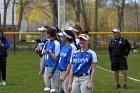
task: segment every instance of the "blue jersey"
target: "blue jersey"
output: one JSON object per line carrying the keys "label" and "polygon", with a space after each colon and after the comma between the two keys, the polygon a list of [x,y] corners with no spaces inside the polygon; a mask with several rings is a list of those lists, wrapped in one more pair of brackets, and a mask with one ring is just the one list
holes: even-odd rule
{"label": "blue jersey", "polygon": [[[57,56],[58,56],[58,55],[60,52],[60,43],[56,40],[50,40],[47,42],[46,43],[44,47],[44,50],[48,50]],[[56,61],[55,60],[51,58],[49,54],[44,54],[44,59],[45,57],[44,64],[45,66],[52,67],[56,64]]]}
{"label": "blue jersey", "polygon": [[38,46],[40,53],[39,51],[39,55],[42,59],[43,54],[42,53],[43,48],[45,44],[45,43],[42,42],[38,44]]}
{"label": "blue jersey", "polygon": [[75,45],[73,44],[66,45],[66,43],[62,48],[60,52],[58,57],[59,59],[58,69],[61,71],[62,71],[66,70],[70,61],[70,60],[72,53],[74,53],[77,49]]}
{"label": "blue jersey", "polygon": [[47,40],[48,42],[48,39],[46,35],[44,38],[43,36],[40,40],[42,41],[40,42],[46,43]]}
{"label": "blue jersey", "polygon": [[97,60],[97,56],[95,52],[93,50],[89,49],[87,51],[83,52],[82,52],[79,50],[74,53],[71,58],[71,59],[70,63],[71,62],[73,66],[73,74],[75,75],[79,75],[85,73],[90,74],[91,72],[91,67],[92,63],[94,63],[99,62]]}
{"label": "blue jersey", "polygon": [[39,48],[39,54],[38,54],[42,59],[43,54],[42,53],[43,48],[45,44],[48,40],[47,37],[43,37],[40,39],[36,39],[37,44],[38,43],[37,47]]}

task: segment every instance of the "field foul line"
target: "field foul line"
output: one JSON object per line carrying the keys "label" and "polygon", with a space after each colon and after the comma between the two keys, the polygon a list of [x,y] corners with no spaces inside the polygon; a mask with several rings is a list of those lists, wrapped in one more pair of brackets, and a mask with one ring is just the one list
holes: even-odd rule
{"label": "field foul line", "polygon": [[[113,73],[113,71],[109,70],[99,66],[96,67],[99,68],[103,70],[108,72]],[[129,76],[126,77],[129,79],[140,83],[140,80],[133,78]],[[120,73],[119,76],[122,76]]]}

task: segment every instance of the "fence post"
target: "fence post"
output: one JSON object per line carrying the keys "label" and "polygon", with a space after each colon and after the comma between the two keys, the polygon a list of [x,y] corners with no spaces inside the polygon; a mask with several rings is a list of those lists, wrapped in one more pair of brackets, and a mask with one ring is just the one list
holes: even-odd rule
{"label": "fence post", "polygon": [[16,53],[16,44],[15,33],[13,37],[14,39],[14,56]]}

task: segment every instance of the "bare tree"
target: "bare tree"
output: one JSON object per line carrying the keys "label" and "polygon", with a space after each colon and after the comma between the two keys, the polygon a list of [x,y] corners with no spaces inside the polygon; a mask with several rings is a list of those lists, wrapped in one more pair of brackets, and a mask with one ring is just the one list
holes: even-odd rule
{"label": "bare tree", "polygon": [[7,10],[10,0],[3,0],[4,4],[4,13],[3,26],[3,31],[7,30],[6,29],[6,22]]}
{"label": "bare tree", "polygon": [[[12,5],[12,31],[13,31],[17,30],[15,28],[15,23],[14,25],[15,21],[14,23],[15,18],[14,20],[15,10],[15,5],[16,1],[14,0],[13,0]],[[14,49],[14,55],[16,52],[15,53],[16,50],[16,38],[14,37],[16,37],[14,33],[13,37]]]}
{"label": "bare tree", "polygon": [[76,16],[76,22],[80,22],[80,13],[81,11],[80,0],[71,0],[71,2],[70,2],[75,12]]}
{"label": "bare tree", "polygon": [[80,13],[82,15],[84,22],[84,27],[86,31],[89,31],[90,27],[89,29],[89,22],[86,11],[85,4],[84,0],[71,0],[71,4],[75,12],[76,16],[76,22],[78,22],[79,24],[80,20]]}
{"label": "bare tree", "polygon": [[25,19],[29,19],[27,18],[31,15],[32,11],[32,10],[36,10],[36,9],[41,12],[43,13],[41,14],[44,14],[49,18],[51,19],[52,17],[50,13],[51,11],[50,6],[50,2],[49,4],[48,0],[29,0],[31,1],[28,0],[28,3],[25,5],[24,3],[24,11],[23,16]]}
{"label": "bare tree", "polygon": [[118,27],[122,32],[122,26],[124,29],[124,12],[125,0],[114,0],[113,3],[117,8],[118,14]]}
{"label": "bare tree", "polygon": [[[96,0],[95,3],[95,9],[94,22],[94,32],[97,32],[98,30],[98,0]],[[94,43],[94,49],[97,45],[97,35],[94,35],[94,41],[93,39]]]}
{"label": "bare tree", "polygon": [[[20,31],[20,28],[21,28],[21,23],[23,18],[23,13],[26,6],[29,5],[32,2],[31,0],[25,0],[25,1],[24,0],[20,0],[19,4],[20,4],[20,13],[19,13],[19,20],[18,20],[17,31]],[[24,2],[23,1],[24,1]]]}
{"label": "bare tree", "polygon": [[57,0],[49,0],[50,5],[52,10],[53,18],[53,24],[54,26],[58,26],[58,15],[57,4]]}
{"label": "bare tree", "polygon": [[89,21],[87,17],[85,6],[83,0],[81,0],[82,7],[82,11],[81,12],[83,17],[84,23],[84,27],[86,31],[87,31],[91,30],[89,28]]}
{"label": "bare tree", "polygon": [[120,11],[120,15],[117,16],[121,16],[119,18],[118,26],[120,29],[121,31],[123,27],[124,29],[124,10],[125,4],[125,0],[123,0],[122,3],[122,7]]}
{"label": "bare tree", "polygon": [[138,8],[137,1],[135,0],[135,5],[136,15],[137,27],[137,31],[140,31],[139,22],[139,17]]}
{"label": "bare tree", "polygon": [[15,21],[14,17],[15,13],[14,15],[15,11],[15,0],[13,0],[12,5],[12,31],[16,30],[15,29],[15,25],[14,22],[15,24],[14,19]]}
{"label": "bare tree", "polygon": [[24,16],[22,16],[24,9],[24,5],[23,0],[20,0],[19,4],[20,2],[20,8],[19,19],[17,27],[17,31],[20,31],[22,18]]}
{"label": "bare tree", "polygon": [[109,0],[98,0],[98,5],[99,7],[103,7],[106,6],[106,5],[108,1]]}
{"label": "bare tree", "polygon": [[80,0],[77,0],[77,7],[76,20],[79,24],[80,22],[80,13],[81,9],[80,4]]}
{"label": "bare tree", "polygon": [[[46,6],[43,6],[37,5],[33,7],[40,9],[38,10],[42,11],[48,18],[52,18],[51,17],[48,11],[45,10],[47,9]],[[32,8],[31,6],[30,8]]]}

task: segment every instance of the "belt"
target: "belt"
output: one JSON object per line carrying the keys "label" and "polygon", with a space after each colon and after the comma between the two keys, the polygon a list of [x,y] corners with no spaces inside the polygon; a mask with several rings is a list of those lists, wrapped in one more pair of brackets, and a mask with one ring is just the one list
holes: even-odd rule
{"label": "belt", "polygon": [[89,76],[91,74],[87,73],[84,73],[80,74],[75,74],[74,76],[80,77],[83,76]]}
{"label": "belt", "polygon": [[66,69],[60,69],[60,71],[66,71]]}

